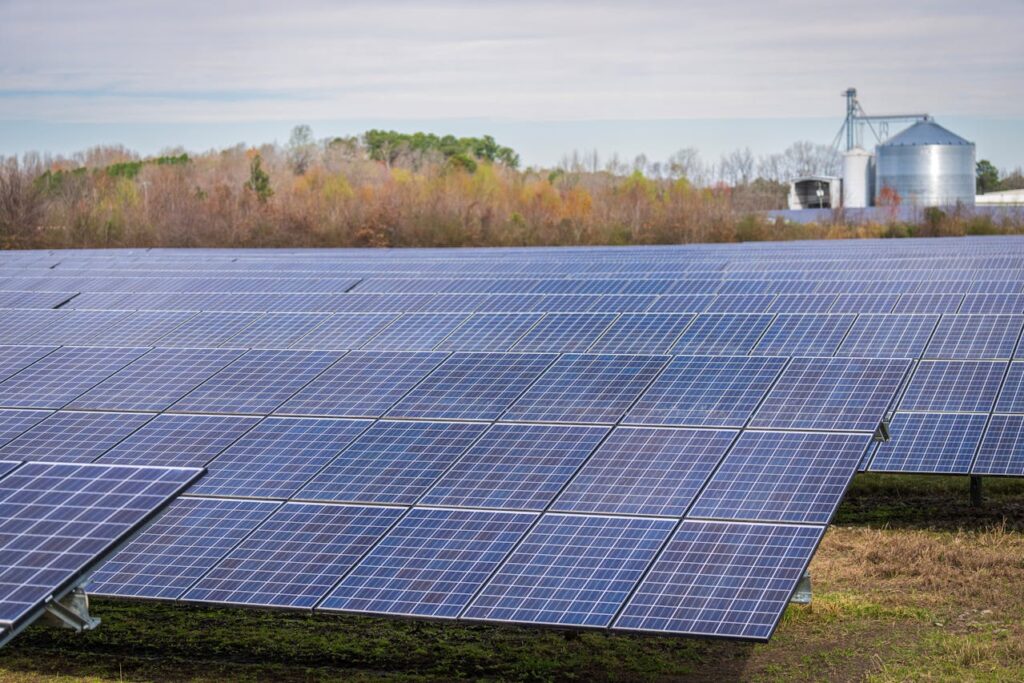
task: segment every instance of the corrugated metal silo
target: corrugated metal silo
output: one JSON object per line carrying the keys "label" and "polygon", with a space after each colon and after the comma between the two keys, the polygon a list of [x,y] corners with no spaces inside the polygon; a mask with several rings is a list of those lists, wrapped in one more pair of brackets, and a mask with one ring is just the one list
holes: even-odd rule
{"label": "corrugated metal silo", "polygon": [[895,190],[903,204],[915,206],[945,206],[960,203],[973,206],[975,195],[975,145],[930,120],[918,122],[876,147],[876,193],[881,193],[885,187]]}

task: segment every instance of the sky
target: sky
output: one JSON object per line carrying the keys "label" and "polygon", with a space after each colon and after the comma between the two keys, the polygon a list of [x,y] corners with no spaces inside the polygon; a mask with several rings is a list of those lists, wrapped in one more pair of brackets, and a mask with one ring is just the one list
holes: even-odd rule
{"label": "sky", "polygon": [[854,85],[868,114],[924,112],[978,145],[978,155],[1006,168],[1024,163],[1024,0],[992,0],[979,4],[941,0],[863,0],[857,3],[751,0],[602,2],[379,0],[373,2],[72,0],[0,0],[0,156],[33,150],[66,154],[96,144],[121,143],[147,154],[178,146],[194,150],[286,140],[292,125],[308,123],[318,136],[346,135],[377,127],[466,135],[489,133],[520,152],[526,165],[551,165],[573,150],[663,159],[682,147],[696,147],[707,160],[747,145],[756,153],[777,152],[798,139],[830,144],[843,119],[842,90]]}

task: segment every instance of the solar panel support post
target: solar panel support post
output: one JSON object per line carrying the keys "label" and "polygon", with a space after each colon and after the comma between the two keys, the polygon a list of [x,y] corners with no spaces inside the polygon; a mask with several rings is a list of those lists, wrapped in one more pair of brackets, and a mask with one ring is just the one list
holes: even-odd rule
{"label": "solar panel support post", "polygon": [[982,507],[983,503],[983,494],[982,477],[977,475],[970,475],[970,503],[971,507]]}
{"label": "solar panel support post", "polygon": [[807,605],[812,603],[812,585],[810,573],[806,570],[798,582],[790,602],[794,604],[798,604]]}
{"label": "solar panel support post", "polygon": [[44,617],[48,623],[80,632],[94,629],[101,624],[101,620],[89,614],[88,596],[82,587],[78,587],[62,599],[48,601]]}

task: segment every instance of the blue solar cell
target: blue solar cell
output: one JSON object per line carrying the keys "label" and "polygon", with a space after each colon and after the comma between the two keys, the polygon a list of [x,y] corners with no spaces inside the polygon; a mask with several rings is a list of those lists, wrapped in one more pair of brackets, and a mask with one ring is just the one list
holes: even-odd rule
{"label": "blue solar cell", "polygon": [[152,419],[153,415],[136,413],[103,413],[68,411],[55,413],[0,449],[0,458],[15,460],[88,463],[94,460]]}
{"label": "blue solar cell", "polygon": [[450,335],[468,317],[463,313],[414,313],[404,315],[389,325],[362,346],[366,349],[417,351],[429,351]]}
{"label": "blue solar cell", "polygon": [[205,311],[197,314],[159,339],[159,345],[167,347],[214,347],[223,344],[260,318],[261,314],[236,311],[223,311],[219,312]]}
{"label": "blue solar cell", "polygon": [[933,293],[924,293],[920,294],[902,294],[893,309],[892,313],[925,313],[948,314],[957,313],[963,299],[963,294]]}
{"label": "blue solar cell", "polygon": [[824,532],[824,526],[806,526],[709,522],[686,520],[681,524],[613,626],[618,629],[767,640],[773,632],[809,562]]}
{"label": "blue solar cell", "polygon": [[695,314],[704,312],[714,297],[710,294],[679,294],[677,295],[667,295],[659,296],[649,308],[648,313],[690,313]]}
{"label": "blue solar cell", "polygon": [[0,447],[17,437],[53,413],[52,411],[42,410],[16,410],[0,409]]}
{"label": "blue solar cell", "polygon": [[698,316],[684,332],[671,351],[674,354],[727,354],[734,355],[747,354],[773,320],[773,315],[721,315],[703,314]]}
{"label": "blue solar cell", "polygon": [[968,473],[987,421],[987,415],[981,414],[896,413],[889,427],[890,441],[879,444],[870,465],[870,470],[880,472]]}
{"label": "blue solar cell", "polygon": [[288,498],[292,496],[372,423],[368,420],[350,420],[268,417],[210,462],[206,476],[190,489],[190,493],[198,495],[271,498]]}
{"label": "blue solar cell", "polygon": [[447,357],[445,353],[423,352],[355,351],[346,355],[281,406],[276,413],[292,415],[317,415],[341,417],[379,417],[421,381]]}
{"label": "blue solar cell", "polygon": [[44,463],[27,463],[0,480],[0,582],[0,622],[16,622],[42,606],[45,600],[61,590],[167,502],[199,474],[199,470],[152,468],[136,468]]}
{"label": "blue solar cell", "polygon": [[1008,413],[1024,413],[1024,362],[1011,362],[995,406],[995,412]]}
{"label": "blue solar cell", "polygon": [[825,524],[830,520],[871,441],[871,434],[857,434],[745,431],[739,438],[688,513],[693,517],[774,522],[817,523]]}
{"label": "blue solar cell", "polygon": [[379,421],[357,439],[295,495],[299,499],[362,503],[413,504],[451,464],[461,456],[486,429],[486,425],[478,423]]}
{"label": "blue solar cell", "polygon": [[51,309],[73,298],[77,292],[25,292],[5,291],[0,293],[0,308],[41,309]]}
{"label": "blue solar cell", "polygon": [[441,618],[456,618],[478,589],[529,528],[537,517],[536,513],[413,508],[370,552],[320,605],[318,609],[374,613],[399,614]]}
{"label": "blue solar cell", "polygon": [[[126,311],[77,310],[39,310],[39,321],[48,321],[40,325],[18,325],[16,339],[11,341],[44,345],[49,344],[80,344],[129,315]],[[8,338],[5,333],[1,338]]]}
{"label": "blue solar cell", "polygon": [[390,313],[355,313],[351,314],[336,314],[331,316],[319,326],[293,344],[293,348],[302,349],[331,350],[345,350],[357,348],[361,346],[396,319],[398,315]]}
{"label": "blue solar cell", "polygon": [[612,423],[617,421],[658,374],[668,360],[669,356],[635,355],[605,355],[563,354],[503,415],[505,420],[537,422]]}
{"label": "blue solar cell", "polygon": [[291,346],[329,319],[330,315],[322,313],[269,313],[257,319],[225,342],[225,346],[233,347],[267,349],[283,349]]}
{"label": "blue solar cell", "polygon": [[826,311],[833,314],[842,313],[875,313],[879,314],[890,313],[899,298],[899,294],[878,294],[840,293],[831,307]]}
{"label": "blue solar cell", "polygon": [[968,293],[964,298],[962,304],[957,312],[961,314],[1019,314],[1024,313],[1024,294],[992,293]]}
{"label": "blue solar cell", "polygon": [[836,351],[857,316],[851,315],[809,314],[780,314],[767,330],[752,352],[759,355],[799,355],[804,354],[831,355]]}
{"label": "blue solar cell", "polygon": [[725,295],[721,294],[710,302],[705,310],[709,313],[756,314],[766,313],[777,296],[773,294],[743,294]]}
{"label": "blue solar cell", "polygon": [[900,410],[907,411],[984,412],[991,411],[1007,366],[1006,362],[990,361],[923,361],[918,364],[900,404]]}
{"label": "blue solar cell", "polygon": [[147,349],[91,347],[87,348],[65,347],[55,351],[4,381],[0,385],[0,406],[14,408],[60,408],[79,396],[145,353]]}
{"label": "blue solar cell", "polygon": [[920,357],[940,317],[935,315],[860,314],[836,353],[839,356],[881,357],[891,358],[916,358]]}
{"label": "blue solar cell", "polygon": [[267,414],[272,412],[303,387],[325,370],[343,354],[335,352],[276,350],[255,350],[247,352],[174,404],[170,409],[179,412],[205,412],[243,414]]}
{"label": "blue solar cell", "polygon": [[631,314],[627,313],[620,316],[589,349],[589,353],[609,353],[626,354],[649,353],[664,353],[669,350],[685,328],[693,319],[694,315],[665,314]]}
{"label": "blue solar cell", "polygon": [[177,599],[238,543],[269,516],[281,503],[275,502],[194,498],[182,497],[177,499],[146,529],[101,566],[91,577],[88,592],[94,595],[164,599]]}
{"label": "blue solar cell", "polygon": [[788,429],[860,430],[875,431],[894,398],[910,365],[909,360],[857,358],[796,358],[791,361],[754,415],[750,423],[750,427]]}
{"label": "blue solar cell", "polygon": [[227,555],[183,596],[182,600],[221,603],[298,608],[312,608],[403,513],[403,508],[376,506],[370,507],[297,503],[286,503]]}
{"label": "blue solar cell", "polygon": [[175,311],[136,311],[96,334],[89,336],[87,340],[90,345],[103,345],[116,346],[120,345],[143,346],[153,345],[161,338],[167,335],[193,317],[196,313]]}
{"label": "blue solar cell", "polygon": [[769,357],[680,356],[675,358],[636,403],[623,420],[627,424],[743,427],[786,363],[786,359]]}
{"label": "blue solar cell", "polygon": [[53,346],[0,346],[0,381],[4,380],[32,364],[58,348]]}
{"label": "blue solar cell", "polygon": [[429,375],[386,414],[390,417],[440,419],[495,420],[548,368],[556,356],[552,354],[490,353],[455,353]]}
{"label": "blue solar cell", "polygon": [[833,294],[779,294],[763,311],[770,313],[826,313],[836,301],[837,296]]}
{"label": "blue solar cell", "polygon": [[551,314],[546,316],[524,336],[519,341],[512,349],[518,352],[561,352],[584,351],[596,341],[608,328],[616,318],[615,314],[601,313],[572,313],[568,314]]}
{"label": "blue solar cell", "polygon": [[183,415],[161,414],[101,457],[100,462],[110,464],[181,466],[203,466],[259,422],[260,418],[210,415]]}
{"label": "blue solar cell", "polygon": [[618,427],[598,449],[552,505],[553,510],[582,513],[626,514],[679,517],[683,515],[696,495],[728,449],[738,432],[727,430],[663,429]]}
{"label": "blue solar cell", "polygon": [[466,619],[574,626],[603,627],[610,623],[672,530],[676,521],[665,519],[629,518],[582,515],[546,514],[540,520],[487,583],[462,615]]}
{"label": "blue solar cell", "polygon": [[0,478],[2,478],[6,475],[14,470],[23,463],[16,461],[0,461]]}
{"label": "blue solar cell", "polygon": [[971,471],[975,475],[1024,476],[1024,415],[997,415],[992,416]]}
{"label": "blue solar cell", "polygon": [[1024,323],[1024,315],[943,315],[924,354],[924,358],[953,359],[1007,359],[1012,357],[1014,349]]}
{"label": "blue solar cell", "polygon": [[542,313],[492,313],[490,314],[477,314],[470,317],[448,337],[438,344],[436,349],[446,351],[507,351],[542,318]]}
{"label": "blue solar cell", "polygon": [[420,504],[456,507],[498,508],[543,511],[608,432],[606,427],[505,424],[494,424],[420,500]]}
{"label": "blue solar cell", "polygon": [[205,349],[159,348],[153,350],[114,374],[69,404],[69,408],[93,410],[124,410],[161,411],[166,409],[240,356],[244,351],[235,349]]}
{"label": "blue solar cell", "polygon": [[[721,282],[716,294],[724,296],[746,296],[760,294],[764,293],[768,289],[769,281],[762,279],[729,279]],[[769,299],[765,299],[766,305]]]}

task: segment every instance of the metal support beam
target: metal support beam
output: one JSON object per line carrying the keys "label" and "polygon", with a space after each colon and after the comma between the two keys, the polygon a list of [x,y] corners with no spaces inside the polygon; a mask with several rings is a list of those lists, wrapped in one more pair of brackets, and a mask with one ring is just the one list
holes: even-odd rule
{"label": "metal support beam", "polygon": [[805,572],[799,581],[790,602],[796,604],[811,604],[812,600],[812,586],[810,572]]}
{"label": "metal support beam", "polygon": [[48,623],[80,632],[95,629],[100,623],[100,619],[94,617],[89,614],[88,597],[83,588],[79,587],[59,601],[53,600],[47,603],[44,617]]}
{"label": "metal support beam", "polygon": [[982,507],[983,503],[983,497],[982,476],[972,475],[970,478],[970,503],[972,507]]}

